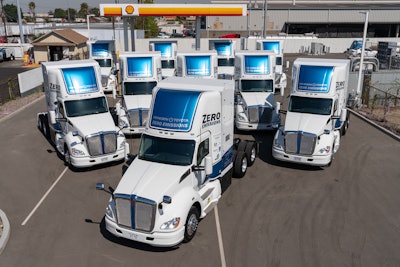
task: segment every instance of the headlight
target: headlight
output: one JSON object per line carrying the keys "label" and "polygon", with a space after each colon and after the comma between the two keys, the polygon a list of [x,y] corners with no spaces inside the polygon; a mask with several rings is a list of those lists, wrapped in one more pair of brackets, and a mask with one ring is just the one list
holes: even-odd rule
{"label": "headlight", "polygon": [[112,200],[110,200],[106,209],[106,213],[105,211],[107,217],[114,219],[114,201]]}
{"label": "headlight", "polygon": [[85,153],[81,150],[75,148],[71,148],[71,155],[77,157],[81,156],[85,156]]}
{"label": "headlight", "polygon": [[237,118],[239,121],[243,121],[246,122],[247,121],[247,117],[246,117],[245,113],[239,113],[237,114]]}
{"label": "headlight", "polygon": [[174,229],[178,227],[180,222],[180,217],[176,217],[162,224],[160,228],[162,230],[169,230]]}
{"label": "headlight", "polygon": [[327,154],[330,153],[331,149],[331,146],[327,146],[325,147],[320,149],[319,152],[319,153],[323,154]]}

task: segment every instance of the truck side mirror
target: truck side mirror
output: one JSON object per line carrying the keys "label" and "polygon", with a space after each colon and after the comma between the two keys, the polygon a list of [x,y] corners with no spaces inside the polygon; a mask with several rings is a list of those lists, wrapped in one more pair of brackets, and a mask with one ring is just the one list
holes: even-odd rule
{"label": "truck side mirror", "polygon": [[212,160],[211,156],[206,156],[205,159],[205,174],[207,175],[211,175],[212,173]]}
{"label": "truck side mirror", "polygon": [[119,117],[121,110],[121,105],[118,101],[118,103],[116,103],[115,107],[116,113]]}
{"label": "truck side mirror", "polygon": [[56,124],[55,112],[54,110],[50,110],[49,113],[50,120],[51,124]]}
{"label": "truck side mirror", "polygon": [[341,111],[340,119],[342,122],[346,121],[347,115],[347,109],[345,108],[344,107]]}

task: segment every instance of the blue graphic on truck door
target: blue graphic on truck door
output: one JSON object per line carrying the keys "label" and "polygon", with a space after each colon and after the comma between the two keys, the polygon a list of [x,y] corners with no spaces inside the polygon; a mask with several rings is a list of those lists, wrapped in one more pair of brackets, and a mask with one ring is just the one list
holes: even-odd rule
{"label": "blue graphic on truck door", "polygon": [[97,83],[95,71],[93,67],[78,67],[76,68],[67,68],[61,69],[65,82],[66,87],[68,94],[75,94],[90,93],[100,91]]}
{"label": "blue graphic on truck door", "polygon": [[160,89],[155,96],[153,112],[150,121],[150,126],[156,128],[177,131],[190,131],[192,126],[194,116],[201,92],[185,91],[179,91],[164,89]]}
{"label": "blue graphic on truck door", "polygon": [[216,50],[218,55],[221,56],[231,56],[232,54],[232,43],[228,42],[219,42],[214,44],[215,50]]}
{"label": "blue graphic on truck door", "polygon": [[204,56],[187,56],[185,57],[186,63],[186,69],[187,73],[185,73],[189,76],[210,76],[211,74],[211,57],[206,55]]}
{"label": "blue graphic on truck door", "polygon": [[275,52],[276,54],[280,54],[281,52],[280,42],[268,41],[269,42],[263,42],[262,44],[263,46],[263,50],[271,50]]}
{"label": "blue graphic on truck door", "polygon": [[172,43],[155,43],[154,45],[155,51],[160,51],[162,60],[163,59],[168,58],[172,58],[173,54],[172,49]]}
{"label": "blue graphic on truck door", "polygon": [[92,56],[95,57],[108,57],[110,55],[109,46],[107,43],[93,43],[92,46]]}
{"label": "blue graphic on truck door", "polygon": [[258,56],[252,55],[253,56],[246,55],[244,61],[244,70],[246,74],[268,74],[270,73],[269,64],[269,56],[263,55],[256,55]]}
{"label": "blue graphic on truck door", "polygon": [[298,83],[297,88],[302,91],[317,92],[325,93],[329,92],[329,90],[334,68],[331,66],[314,66],[302,65],[300,67]]}
{"label": "blue graphic on truck door", "polygon": [[152,77],[153,73],[153,66],[152,57],[130,57],[132,58],[127,58],[127,72],[128,77],[143,77],[141,78],[148,77]]}

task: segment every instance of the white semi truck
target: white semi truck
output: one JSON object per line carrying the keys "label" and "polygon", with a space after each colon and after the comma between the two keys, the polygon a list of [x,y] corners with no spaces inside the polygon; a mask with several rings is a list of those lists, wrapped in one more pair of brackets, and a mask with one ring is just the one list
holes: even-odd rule
{"label": "white semi truck", "polygon": [[174,76],[176,75],[176,71],[177,49],[177,41],[164,40],[161,40],[157,41],[150,41],[149,45],[150,49],[148,50],[153,51],[158,51],[161,53],[161,57],[162,77],[163,79],[169,77]]}
{"label": "white semi truck", "polygon": [[287,84],[287,79],[286,74],[283,68],[283,50],[282,48],[283,44],[282,40],[272,40],[267,39],[263,40],[257,40],[257,50],[261,50],[274,51],[276,55],[275,60],[276,60],[275,65],[275,88],[278,90],[283,90],[286,88]]}
{"label": "white semi truck", "polygon": [[100,68],[97,62],[93,60],[74,60],[72,61],[43,62],[42,67],[46,100],[47,111],[38,114],[38,127],[42,132],[54,145],[57,150],[65,159],[65,163],[71,167],[88,167],[109,162],[122,161],[127,158],[129,151],[129,146],[123,133],[116,127],[109,111],[106,97],[100,86]]}
{"label": "white semi truck", "polygon": [[[234,138],[233,104],[234,92],[234,84],[232,80],[171,77],[159,82],[154,90],[149,123],[142,135],[138,154],[126,171],[115,190],[111,189],[112,195],[106,208],[105,221],[106,229],[113,235],[156,246],[174,246],[182,242],[189,242],[197,231],[199,220],[207,215],[217,204],[223,191],[230,185],[232,175],[243,178],[248,167],[254,163],[258,145],[253,141],[242,141]],[[98,183],[96,189],[104,189],[104,184]]]}
{"label": "white semi truck", "polygon": [[350,61],[345,59],[307,58],[299,58],[294,61],[292,75],[292,89],[290,95],[289,102],[284,125],[279,128],[274,138],[272,153],[273,157],[279,160],[317,166],[329,166],[339,148],[341,136],[345,134],[349,125],[349,112],[346,107],[348,95],[348,81]]}
{"label": "white semi truck", "polygon": [[[235,73],[234,77],[236,90],[235,103],[235,124],[237,129],[245,131],[256,130],[276,130],[280,125],[280,102],[275,102],[275,53],[272,51],[253,51],[248,50],[244,51],[237,51],[235,54]],[[280,91],[282,96],[284,92],[283,87]]]}
{"label": "white semi truck", "polygon": [[218,78],[217,51],[210,51],[208,52],[189,52],[185,53],[183,52],[177,54],[177,71],[176,76],[181,77],[204,78]]}
{"label": "white semi truck", "polygon": [[118,125],[125,134],[133,135],[133,134],[142,134],[148,119],[148,115],[152,96],[152,90],[162,78],[161,69],[161,57],[160,52],[148,52],[144,53],[136,52],[125,52],[120,54],[119,59],[122,99],[122,103],[118,102],[116,105],[116,111],[118,118]]}
{"label": "white semi truck", "polygon": [[116,61],[115,40],[96,40],[94,41],[87,41],[88,52],[89,54],[89,58],[95,60],[99,63],[101,71],[101,85],[104,92],[111,92],[115,94],[117,83],[117,78],[115,73],[116,69]]}
{"label": "white semi truck", "polygon": [[217,53],[218,78],[223,79],[233,79],[234,72],[235,66],[234,64],[235,60],[235,41],[230,39],[220,39],[216,40],[209,40],[209,50],[215,50]]}

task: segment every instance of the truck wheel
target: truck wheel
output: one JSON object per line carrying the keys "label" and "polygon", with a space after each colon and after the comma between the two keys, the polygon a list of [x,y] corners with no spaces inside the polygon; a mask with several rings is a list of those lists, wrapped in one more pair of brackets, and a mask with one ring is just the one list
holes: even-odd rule
{"label": "truck wheel", "polygon": [[195,235],[196,234],[199,222],[199,213],[198,209],[194,206],[192,206],[189,211],[186,221],[184,235],[184,242],[186,243],[190,241]]}
{"label": "truck wheel", "polygon": [[71,163],[71,156],[69,150],[67,146],[65,146],[64,151],[64,161],[66,165],[66,166],[70,167],[72,166]]}
{"label": "truck wheel", "polygon": [[42,115],[39,116],[38,127],[39,129],[48,140],[50,136],[49,135],[49,127],[48,122],[46,117]]}
{"label": "truck wheel", "polygon": [[242,178],[245,174],[246,173],[248,164],[247,163],[247,159],[246,155],[244,151],[238,151],[237,154],[234,164],[234,176],[237,178]]}
{"label": "truck wheel", "polygon": [[343,125],[341,129],[341,134],[343,137],[346,133],[348,129],[350,122],[349,123],[350,117],[350,112],[347,112],[347,115],[346,120]]}
{"label": "truck wheel", "polygon": [[255,142],[250,141],[246,143],[245,151],[247,159],[247,163],[249,167],[253,165],[256,159],[257,153],[257,147]]}

